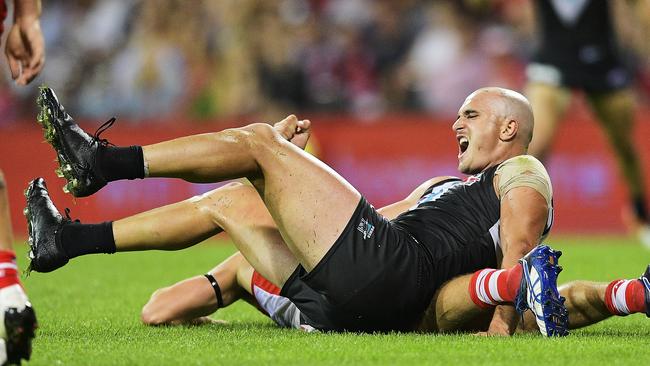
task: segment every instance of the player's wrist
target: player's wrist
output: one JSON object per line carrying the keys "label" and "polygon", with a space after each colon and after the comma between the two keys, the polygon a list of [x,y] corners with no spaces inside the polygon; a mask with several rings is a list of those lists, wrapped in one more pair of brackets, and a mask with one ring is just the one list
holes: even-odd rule
{"label": "player's wrist", "polygon": [[34,18],[38,19],[41,14],[41,4],[40,0],[14,0],[14,22],[16,23],[18,19],[23,18]]}
{"label": "player's wrist", "polygon": [[39,17],[31,14],[27,15],[21,16],[16,17],[14,21],[14,25],[21,29],[25,31],[35,29],[40,29],[40,21]]}

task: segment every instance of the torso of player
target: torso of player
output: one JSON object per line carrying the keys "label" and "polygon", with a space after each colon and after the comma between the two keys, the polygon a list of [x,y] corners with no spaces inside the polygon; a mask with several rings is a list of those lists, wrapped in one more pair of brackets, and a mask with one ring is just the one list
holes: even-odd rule
{"label": "torso of player", "polygon": [[[444,255],[451,250],[458,250],[471,245],[494,246],[497,263],[501,260],[500,219],[500,201],[495,190],[494,179],[500,165],[496,165],[479,174],[463,179],[450,179],[439,182],[428,188],[414,207],[397,217],[393,222],[398,227],[406,231],[420,244],[429,251],[435,262],[437,253]],[[553,209],[551,200],[547,220],[543,234],[542,239],[549,233],[553,222]]]}
{"label": "torso of player", "polygon": [[498,233],[498,223],[500,216],[500,203],[493,186],[494,173],[497,167],[495,166],[475,176],[471,176],[464,180],[456,179],[451,179],[440,182],[428,188],[417,204],[410,210],[402,214],[393,220],[394,224],[405,230],[419,243],[429,250],[435,260],[435,253],[444,253],[448,250],[435,250],[434,247],[445,246],[450,250],[455,250],[467,245],[496,245],[490,233],[490,229],[495,227]]}
{"label": "torso of player", "polygon": [[563,68],[582,68],[587,67],[595,70],[601,67],[608,67],[613,63],[619,63],[617,40],[613,29],[610,11],[610,5],[607,0],[535,0],[540,45],[533,61],[538,63],[552,65]]}

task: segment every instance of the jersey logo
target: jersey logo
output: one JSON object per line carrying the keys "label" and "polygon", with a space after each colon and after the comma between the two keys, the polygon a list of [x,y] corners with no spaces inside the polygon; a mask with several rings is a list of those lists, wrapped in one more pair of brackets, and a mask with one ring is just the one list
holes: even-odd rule
{"label": "jersey logo", "polygon": [[455,181],[450,181],[435,187],[432,190],[429,194],[423,196],[413,208],[414,208],[425,202],[435,201],[437,199],[445,193],[450,189],[455,186],[463,182],[459,180],[453,180]]}
{"label": "jersey logo", "polygon": [[471,176],[466,177],[464,181],[462,181],[466,184],[472,184],[480,180],[482,173],[479,173],[479,174]]}
{"label": "jersey logo", "polygon": [[370,238],[374,232],[374,225],[372,225],[369,221],[364,218],[362,218],[357,228],[357,230],[363,234],[363,238],[364,240]]}

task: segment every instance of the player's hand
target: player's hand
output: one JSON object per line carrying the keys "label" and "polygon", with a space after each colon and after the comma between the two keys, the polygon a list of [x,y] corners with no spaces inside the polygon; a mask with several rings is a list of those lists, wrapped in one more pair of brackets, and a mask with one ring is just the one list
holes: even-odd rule
{"label": "player's hand", "polygon": [[45,59],[44,40],[38,17],[29,17],[17,18],[10,30],[6,41],[5,52],[13,80],[19,85],[25,85],[32,81],[40,72],[44,65]]}

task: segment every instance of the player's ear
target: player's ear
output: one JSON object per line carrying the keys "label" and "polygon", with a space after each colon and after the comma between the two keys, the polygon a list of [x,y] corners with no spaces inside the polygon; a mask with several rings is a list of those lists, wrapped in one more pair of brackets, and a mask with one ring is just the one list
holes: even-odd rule
{"label": "player's ear", "polygon": [[516,120],[512,119],[507,119],[503,121],[500,132],[500,139],[503,141],[509,141],[515,138],[518,132],[519,128],[519,124]]}

